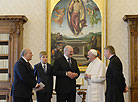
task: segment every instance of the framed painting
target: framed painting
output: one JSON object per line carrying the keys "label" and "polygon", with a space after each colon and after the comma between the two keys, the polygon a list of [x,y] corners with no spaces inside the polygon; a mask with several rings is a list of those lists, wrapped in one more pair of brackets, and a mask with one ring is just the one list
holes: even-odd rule
{"label": "framed painting", "polygon": [[76,59],[81,72],[85,71],[87,67],[87,52],[91,49],[96,49],[98,53],[100,60],[101,58],[104,62],[103,50],[105,46],[106,42],[106,0],[47,0],[46,20],[46,24],[47,34],[46,39],[47,37],[47,44],[48,62],[52,64],[53,64],[55,59],[63,55],[63,50],[66,45],[70,45],[74,48],[74,53],[73,57]]}

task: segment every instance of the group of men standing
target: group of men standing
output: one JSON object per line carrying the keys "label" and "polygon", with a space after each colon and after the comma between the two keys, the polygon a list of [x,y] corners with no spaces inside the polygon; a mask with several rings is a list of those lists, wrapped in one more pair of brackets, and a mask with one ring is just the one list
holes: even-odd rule
{"label": "group of men standing", "polygon": [[[57,76],[56,77],[56,84],[55,89],[57,97],[57,102],[75,102],[76,100],[76,79],[79,77],[80,73],[77,63],[77,62],[73,57],[72,59],[73,53],[73,49],[71,46],[67,45],[64,49],[64,55],[59,58],[58,57],[55,61],[54,66],[50,65],[47,61],[47,54],[45,51],[41,51],[39,55],[40,57],[40,63],[34,65],[34,70],[32,67],[30,63],[29,62],[32,58],[33,55],[31,50],[27,48],[28,49],[24,49],[21,53],[21,56],[14,66],[14,79],[12,87],[11,93],[13,100],[13,102],[32,102],[32,89],[36,90],[37,100],[37,102],[51,102],[52,95],[53,91],[53,75]],[[88,83],[88,92],[87,94],[88,98],[88,102],[124,102],[123,92],[127,92],[128,88],[127,88],[125,83],[125,79],[122,72],[122,64],[118,57],[115,55],[115,51],[113,47],[111,46],[107,46],[104,51],[105,51],[104,54],[106,58],[110,60],[109,66],[108,67],[106,72],[106,70],[103,63],[97,56],[97,51],[94,49],[89,50],[88,55],[89,60],[90,62],[84,76]],[[104,93],[104,82],[106,79],[106,93]],[[36,79],[37,76],[37,81]]]}

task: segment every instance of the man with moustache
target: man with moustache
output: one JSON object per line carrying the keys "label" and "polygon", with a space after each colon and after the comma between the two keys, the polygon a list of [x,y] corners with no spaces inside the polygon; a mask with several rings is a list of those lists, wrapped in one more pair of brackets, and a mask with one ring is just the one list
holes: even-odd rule
{"label": "man with moustache", "polygon": [[31,102],[32,100],[32,90],[33,88],[37,88],[41,86],[38,84],[37,83],[37,82],[34,77],[34,71],[32,67],[29,62],[32,58],[33,55],[31,50],[29,48],[25,48],[27,49],[22,50],[21,54],[21,58],[15,63],[14,68],[14,80],[12,86],[11,94],[13,99],[13,102]]}
{"label": "man with moustache", "polygon": [[75,102],[76,98],[76,79],[79,77],[80,73],[80,72],[77,65],[77,61],[73,58],[72,59],[73,53],[73,48],[71,46],[67,45],[66,47],[65,45],[64,51],[64,55],[61,57],[55,60],[53,72],[56,77],[56,84],[55,89],[57,97],[57,102]]}

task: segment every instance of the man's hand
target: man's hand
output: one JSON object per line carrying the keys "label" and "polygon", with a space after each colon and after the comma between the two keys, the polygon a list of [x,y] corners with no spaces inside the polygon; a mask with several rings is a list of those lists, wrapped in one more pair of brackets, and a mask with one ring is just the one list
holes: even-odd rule
{"label": "man's hand", "polygon": [[128,92],[128,87],[126,85],[124,92],[124,93]]}
{"label": "man's hand", "polygon": [[37,84],[39,83],[37,83],[34,89],[36,91],[40,91],[44,89],[44,85],[43,87],[41,83]]}
{"label": "man's hand", "polygon": [[71,77],[69,78],[73,79],[79,75],[76,73],[72,73]]}
{"label": "man's hand", "polygon": [[70,71],[69,72],[68,70],[67,75],[69,78],[72,74],[72,72]]}
{"label": "man's hand", "polygon": [[89,74],[85,74],[85,79],[88,80],[86,79],[91,79],[91,75]]}
{"label": "man's hand", "polygon": [[37,83],[35,87],[35,88],[39,88],[41,86]]}
{"label": "man's hand", "polygon": [[76,73],[74,73],[70,71],[68,73],[67,71],[67,76],[71,78],[72,79],[73,79],[79,75]]}

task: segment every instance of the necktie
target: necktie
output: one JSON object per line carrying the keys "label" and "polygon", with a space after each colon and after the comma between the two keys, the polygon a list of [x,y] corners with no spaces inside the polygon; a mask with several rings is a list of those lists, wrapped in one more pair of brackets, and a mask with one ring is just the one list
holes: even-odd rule
{"label": "necktie", "polygon": [[44,66],[44,71],[46,74],[46,65],[44,64],[43,68]]}
{"label": "necktie", "polygon": [[68,58],[68,62],[71,69],[71,58]]}

